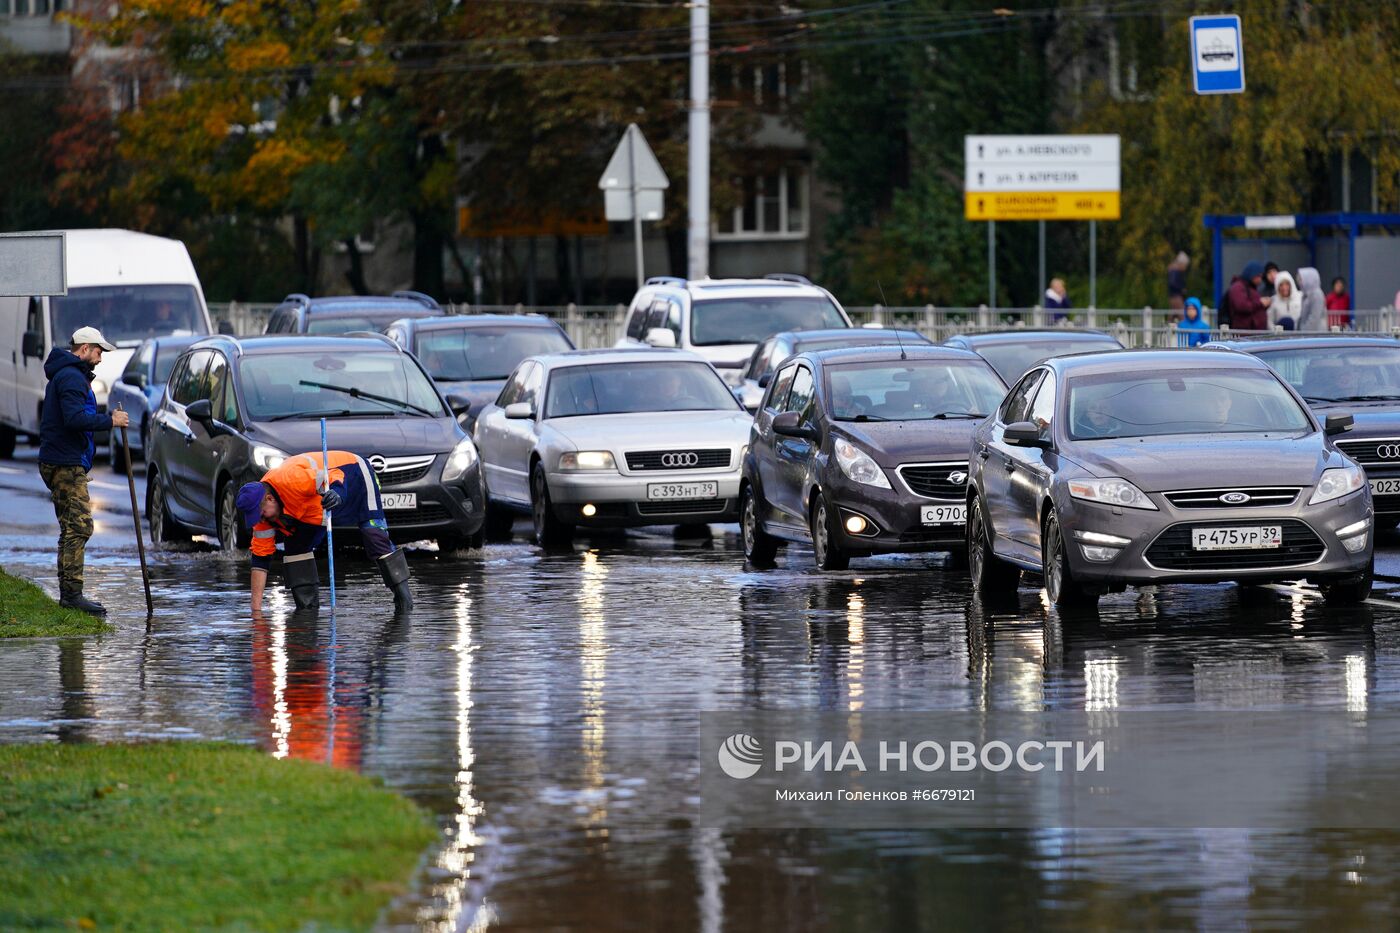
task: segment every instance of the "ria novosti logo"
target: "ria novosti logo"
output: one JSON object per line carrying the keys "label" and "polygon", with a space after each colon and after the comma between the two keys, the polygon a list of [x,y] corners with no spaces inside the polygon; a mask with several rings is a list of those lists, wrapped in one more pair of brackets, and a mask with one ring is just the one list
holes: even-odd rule
{"label": "ria novosti logo", "polygon": [[750,778],[761,769],[763,762],[762,746],[753,736],[743,733],[736,733],[728,737],[722,744],[718,753],[718,760],[721,768],[728,777],[741,780]]}

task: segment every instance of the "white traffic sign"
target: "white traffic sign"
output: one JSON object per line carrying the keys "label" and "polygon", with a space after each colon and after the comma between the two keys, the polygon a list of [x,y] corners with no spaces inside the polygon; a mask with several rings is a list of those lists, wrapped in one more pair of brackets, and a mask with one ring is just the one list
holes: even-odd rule
{"label": "white traffic sign", "polygon": [[669,188],[669,180],[637,124],[629,124],[598,183],[600,190],[620,189],[661,190]]}
{"label": "white traffic sign", "polygon": [[61,231],[0,234],[0,297],[64,296],[68,294],[66,275],[66,234]]}
{"label": "white traffic sign", "polygon": [[1120,217],[1121,168],[1120,161],[1121,144],[1118,135],[1055,135],[1009,136],[969,136],[965,138],[965,217],[970,220],[1111,220]]}
{"label": "white traffic sign", "polygon": [[1190,26],[1193,76],[1195,92],[1200,95],[1240,93],[1245,90],[1244,64],[1241,21],[1237,14],[1190,17]]}
{"label": "white traffic sign", "polygon": [[1048,167],[1066,165],[1111,164],[1117,166],[1120,161],[1120,138],[1116,135],[1001,135],[997,136],[965,136],[965,163],[970,168],[975,165],[986,167],[1011,163]]}
{"label": "white traffic sign", "polygon": [[[629,188],[604,190],[605,219],[610,222],[629,221],[633,219],[633,197]],[[637,190],[636,195],[636,211],[644,221],[659,221],[664,215],[664,196],[661,190]]]}
{"label": "white traffic sign", "polygon": [[1107,192],[1120,190],[1119,166],[1115,163],[1094,163],[1057,165],[1053,166],[1024,163],[997,163],[986,167],[977,166],[968,172],[967,190],[977,192]]}

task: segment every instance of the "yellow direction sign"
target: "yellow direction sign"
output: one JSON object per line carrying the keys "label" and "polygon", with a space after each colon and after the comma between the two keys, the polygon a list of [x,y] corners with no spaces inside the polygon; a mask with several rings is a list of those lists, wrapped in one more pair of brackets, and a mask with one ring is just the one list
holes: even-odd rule
{"label": "yellow direction sign", "polygon": [[966,192],[965,197],[965,219],[976,221],[1014,220],[1118,220],[1120,216],[1120,193],[1116,191],[1103,192]]}

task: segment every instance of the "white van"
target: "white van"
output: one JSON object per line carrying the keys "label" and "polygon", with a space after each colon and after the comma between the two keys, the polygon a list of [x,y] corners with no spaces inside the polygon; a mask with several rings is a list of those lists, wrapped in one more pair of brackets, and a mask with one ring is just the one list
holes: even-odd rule
{"label": "white van", "polygon": [[71,334],[81,326],[95,326],[119,349],[105,354],[92,384],[99,411],[105,411],[109,386],[120,376],[134,350],[147,338],[176,335],[206,335],[214,331],[202,289],[186,247],[180,241],[119,229],[66,230],[66,273],[69,293],[62,297],[0,298],[0,457],[11,458],[18,433],[37,438],[46,383],[43,364],[53,346],[68,347]]}

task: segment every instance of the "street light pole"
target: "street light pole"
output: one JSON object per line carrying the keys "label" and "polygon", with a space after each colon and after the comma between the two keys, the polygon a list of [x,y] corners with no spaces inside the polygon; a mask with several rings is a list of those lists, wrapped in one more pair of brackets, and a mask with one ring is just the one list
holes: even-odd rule
{"label": "street light pole", "polygon": [[701,279],[708,276],[708,262],[710,223],[710,133],[709,48],[710,15],[709,0],[695,0],[691,3],[690,88],[688,179],[688,233],[687,270],[689,279]]}

